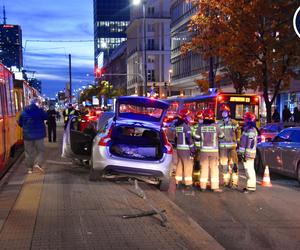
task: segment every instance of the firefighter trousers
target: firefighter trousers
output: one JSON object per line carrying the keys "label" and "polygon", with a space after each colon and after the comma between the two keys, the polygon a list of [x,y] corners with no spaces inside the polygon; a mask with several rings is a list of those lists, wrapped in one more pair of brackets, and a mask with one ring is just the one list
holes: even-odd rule
{"label": "firefighter trousers", "polygon": [[238,167],[237,163],[234,158],[234,154],[236,154],[236,148],[220,148],[220,163],[222,167],[223,175],[223,179],[225,187],[226,186],[230,184],[230,181],[233,186],[237,186],[238,184]]}
{"label": "firefighter trousers", "polygon": [[246,188],[249,190],[254,191],[256,190],[256,175],[254,167],[254,159],[247,159],[244,163],[245,172],[247,179],[247,184]]}
{"label": "firefighter trousers", "polygon": [[181,182],[186,185],[192,185],[193,183],[192,179],[193,169],[193,161],[190,157],[190,150],[178,150],[177,148],[177,159],[178,157],[176,168],[176,175],[175,180],[176,178],[176,184],[178,184]]}
{"label": "firefighter trousers", "polygon": [[199,156],[201,166],[200,177],[200,188],[204,191],[207,187],[208,180],[209,174],[210,173],[211,188],[212,190],[217,189],[219,189],[219,176],[218,157],[218,153],[212,153],[200,152],[200,158]]}

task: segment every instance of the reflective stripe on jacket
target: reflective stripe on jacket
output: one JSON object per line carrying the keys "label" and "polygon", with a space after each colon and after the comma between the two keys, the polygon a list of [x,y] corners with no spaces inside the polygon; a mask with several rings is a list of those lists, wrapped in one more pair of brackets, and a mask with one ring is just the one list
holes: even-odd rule
{"label": "reflective stripe on jacket", "polygon": [[220,145],[219,143],[220,148],[235,148],[237,147],[237,143],[240,139],[241,133],[240,128],[238,122],[232,119],[229,119],[227,122],[223,120],[219,121],[218,124],[220,128],[224,135],[224,136],[220,141]]}
{"label": "reflective stripe on jacket", "polygon": [[177,149],[180,150],[189,150],[194,147],[193,140],[192,142],[191,130],[189,126],[186,124],[184,123],[176,127],[176,131],[177,145]]}
{"label": "reflective stripe on jacket", "polygon": [[195,140],[199,142],[199,147],[201,152],[218,152],[218,139],[223,137],[224,135],[217,124],[213,123],[214,124],[200,124],[198,128],[195,135]]}
{"label": "reflective stripe on jacket", "polygon": [[253,127],[251,128],[245,128],[244,132],[242,134],[240,142],[239,151],[238,149],[239,153],[245,154],[244,155],[245,157],[250,159],[254,159],[256,154],[257,140],[257,130]]}

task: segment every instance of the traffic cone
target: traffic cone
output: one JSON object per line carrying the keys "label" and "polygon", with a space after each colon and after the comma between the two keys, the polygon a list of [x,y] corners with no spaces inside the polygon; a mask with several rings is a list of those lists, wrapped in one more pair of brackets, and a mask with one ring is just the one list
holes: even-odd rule
{"label": "traffic cone", "polygon": [[266,165],[264,173],[263,180],[261,184],[262,186],[267,187],[272,187],[271,181],[270,180],[270,176],[269,169],[268,165]]}

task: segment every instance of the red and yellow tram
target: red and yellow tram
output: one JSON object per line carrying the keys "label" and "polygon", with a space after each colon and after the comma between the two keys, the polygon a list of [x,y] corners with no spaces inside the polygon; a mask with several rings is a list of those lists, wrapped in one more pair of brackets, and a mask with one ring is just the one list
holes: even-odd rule
{"label": "red and yellow tram", "polygon": [[13,75],[4,65],[0,63],[0,174],[2,174],[4,170],[6,164],[9,159],[13,154],[16,146],[17,140],[17,136],[16,132],[17,126],[15,104],[13,92]]}

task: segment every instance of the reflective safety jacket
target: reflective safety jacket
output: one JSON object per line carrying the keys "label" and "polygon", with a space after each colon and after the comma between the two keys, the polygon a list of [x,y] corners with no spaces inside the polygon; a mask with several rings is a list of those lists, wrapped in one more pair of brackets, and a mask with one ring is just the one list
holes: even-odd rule
{"label": "reflective safety jacket", "polygon": [[195,124],[191,126],[190,125],[192,137],[194,141],[196,147],[199,148],[200,144],[200,142],[196,140],[195,139],[196,132],[199,126],[199,124],[197,123]]}
{"label": "reflective safety jacket", "polygon": [[258,134],[256,128],[253,127],[249,128],[245,127],[245,128],[242,134],[240,142],[239,150],[238,150],[240,154],[242,154],[245,158],[246,159],[254,159],[256,155],[257,139]]}
{"label": "reflective safety jacket", "polygon": [[75,110],[73,109],[66,109],[64,112],[64,117],[65,123],[69,118],[69,116],[75,115]]}
{"label": "reflective safety jacket", "polygon": [[183,123],[180,125],[176,126],[176,138],[177,150],[190,150],[194,148],[193,140],[192,139],[191,130],[189,126],[187,124]]}
{"label": "reflective safety jacket", "polygon": [[241,134],[240,128],[238,123],[236,120],[230,119],[227,122],[223,120],[219,121],[218,124],[220,128],[224,135],[225,136],[221,139],[219,144],[220,148],[226,148],[230,149],[238,147],[237,146],[237,142],[239,142]]}
{"label": "reflective safety jacket", "polygon": [[199,142],[199,146],[200,152],[213,153],[218,153],[219,143],[219,138],[223,138],[224,134],[216,123],[211,123],[213,124],[200,124],[198,128],[195,135],[195,139]]}

